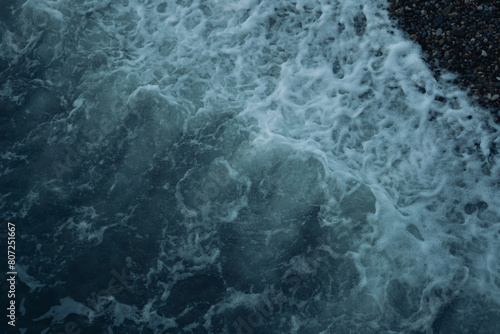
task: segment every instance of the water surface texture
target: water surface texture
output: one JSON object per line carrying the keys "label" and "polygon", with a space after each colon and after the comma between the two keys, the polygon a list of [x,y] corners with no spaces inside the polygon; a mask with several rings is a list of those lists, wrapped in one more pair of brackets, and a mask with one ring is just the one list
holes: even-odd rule
{"label": "water surface texture", "polygon": [[388,17],[385,0],[257,1],[22,0],[2,1],[0,59],[0,178],[1,221],[17,223],[17,328],[23,333],[229,333],[298,333],[499,333],[500,329],[500,173],[498,126],[492,123],[488,112],[472,106],[465,94],[451,84],[451,75],[437,82],[423,60],[420,48],[396,29]]}

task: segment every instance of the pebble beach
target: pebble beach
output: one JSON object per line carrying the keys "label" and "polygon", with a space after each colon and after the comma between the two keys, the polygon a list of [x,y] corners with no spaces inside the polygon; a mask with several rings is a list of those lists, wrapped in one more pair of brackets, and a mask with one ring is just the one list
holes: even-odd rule
{"label": "pebble beach", "polygon": [[464,0],[456,1],[390,0],[390,11],[393,18],[401,29],[405,31],[410,37],[421,45],[426,60],[432,69],[436,79],[449,72],[456,74],[454,83],[466,90],[469,96],[481,106],[488,109],[493,115],[495,122],[500,122],[500,49],[500,34],[499,30],[500,22],[499,1],[482,1]]}

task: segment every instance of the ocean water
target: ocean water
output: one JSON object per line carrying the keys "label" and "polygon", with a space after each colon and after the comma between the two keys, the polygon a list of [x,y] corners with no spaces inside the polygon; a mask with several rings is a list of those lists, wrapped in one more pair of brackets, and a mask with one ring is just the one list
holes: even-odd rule
{"label": "ocean water", "polygon": [[[134,0],[18,0],[1,2],[0,27],[0,214],[3,224],[16,223],[17,328],[1,324],[14,333],[187,333],[300,333],[500,333],[500,193],[499,126],[493,123],[487,111],[476,108],[462,91],[451,84],[451,73],[436,80],[424,62],[420,48],[395,27],[388,17],[386,1],[372,0],[262,0],[144,1]],[[0,243],[6,248],[5,230]]]}

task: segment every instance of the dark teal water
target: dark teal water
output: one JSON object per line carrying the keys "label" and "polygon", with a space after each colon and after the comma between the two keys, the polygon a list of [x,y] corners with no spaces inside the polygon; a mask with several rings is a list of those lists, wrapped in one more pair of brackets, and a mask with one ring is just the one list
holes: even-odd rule
{"label": "dark teal water", "polygon": [[[86,1],[3,1],[0,17],[0,215],[2,224],[16,224],[16,328],[3,322],[8,333],[417,333],[497,333],[500,325],[500,182],[498,126],[490,120],[488,111],[477,110],[446,76],[437,83],[423,61],[418,46],[406,40],[388,19],[384,1]],[[5,229],[1,243],[7,249]]]}

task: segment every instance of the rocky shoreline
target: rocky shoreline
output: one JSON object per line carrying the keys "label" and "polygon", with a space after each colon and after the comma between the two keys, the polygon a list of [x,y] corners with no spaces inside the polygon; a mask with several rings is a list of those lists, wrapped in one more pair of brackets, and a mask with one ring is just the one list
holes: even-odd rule
{"label": "rocky shoreline", "polygon": [[426,59],[437,78],[448,71],[458,74],[455,83],[460,87],[466,90],[469,96],[480,105],[489,110],[493,115],[496,122],[500,124],[500,1],[477,1],[473,0],[445,1],[433,0],[429,1],[413,0],[389,0],[389,10],[392,17],[401,29],[408,33],[411,38],[420,44],[425,54]]}

